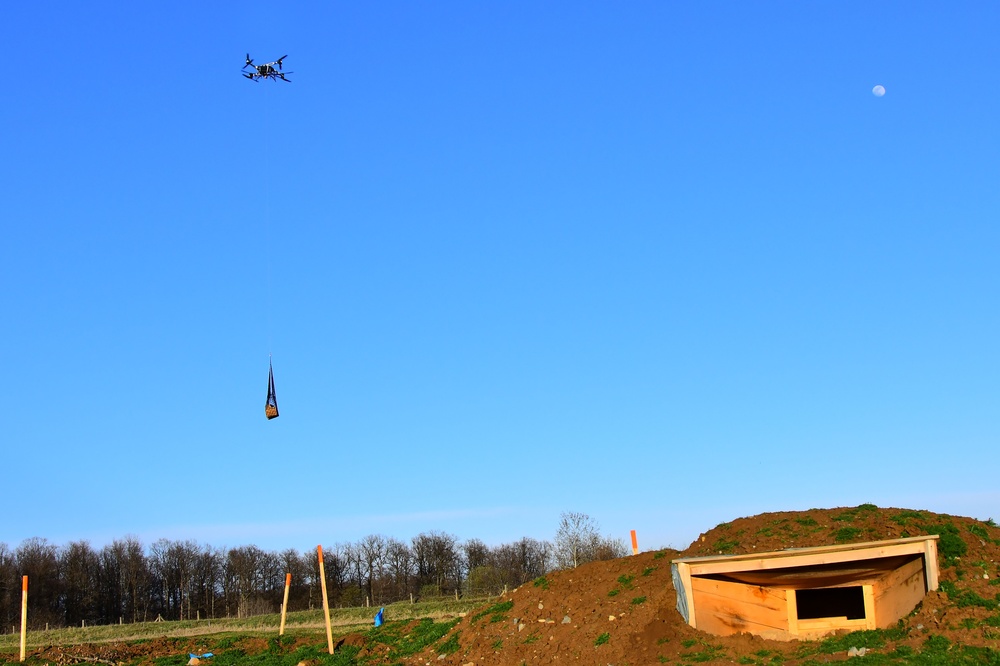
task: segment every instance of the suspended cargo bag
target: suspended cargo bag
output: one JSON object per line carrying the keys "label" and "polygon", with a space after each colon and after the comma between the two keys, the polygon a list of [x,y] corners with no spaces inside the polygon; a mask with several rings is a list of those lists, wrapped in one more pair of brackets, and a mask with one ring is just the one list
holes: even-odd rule
{"label": "suspended cargo bag", "polygon": [[265,407],[265,415],[268,420],[276,418],[279,416],[276,399],[273,375],[273,370],[269,361],[269,376],[267,397]]}

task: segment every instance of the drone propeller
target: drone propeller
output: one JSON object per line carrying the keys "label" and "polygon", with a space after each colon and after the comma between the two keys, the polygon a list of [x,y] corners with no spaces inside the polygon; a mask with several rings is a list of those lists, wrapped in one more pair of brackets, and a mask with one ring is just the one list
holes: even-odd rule
{"label": "drone propeller", "polygon": [[249,55],[250,54],[246,54],[246,62],[243,68],[245,69],[248,66],[252,66],[253,64],[252,60]]}
{"label": "drone propeller", "polygon": [[286,55],[281,56],[276,62],[278,66],[279,70],[282,69],[282,63],[283,59],[287,57],[287,53]]}

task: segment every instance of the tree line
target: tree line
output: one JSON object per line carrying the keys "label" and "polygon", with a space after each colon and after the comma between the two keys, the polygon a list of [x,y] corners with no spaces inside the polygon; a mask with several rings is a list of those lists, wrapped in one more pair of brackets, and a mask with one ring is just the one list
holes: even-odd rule
{"label": "tree line", "polygon": [[[96,550],[85,540],[58,546],[38,537],[25,540],[14,550],[0,542],[0,631],[20,625],[21,576],[29,576],[28,629],[54,627],[250,616],[277,612],[283,599],[285,574],[292,573],[288,611],[314,609],[322,605],[317,551],[266,551],[252,545],[221,549],[189,540],[160,539],[146,546],[136,536],[126,536]],[[423,532],[407,542],[380,535],[369,535],[355,542],[324,547],[324,568],[330,604],[335,607],[383,605],[397,601],[459,595],[482,596],[499,594],[554,570],[592,559],[605,559],[626,554],[622,541],[602,538],[586,514],[562,514],[585,518],[582,528],[568,534],[564,523],[554,543],[528,538],[491,547],[477,538],[461,542],[453,535],[437,531]]]}

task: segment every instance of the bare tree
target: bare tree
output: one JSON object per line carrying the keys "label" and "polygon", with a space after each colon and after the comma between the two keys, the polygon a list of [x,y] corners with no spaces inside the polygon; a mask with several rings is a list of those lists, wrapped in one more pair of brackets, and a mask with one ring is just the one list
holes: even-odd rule
{"label": "bare tree", "polygon": [[415,536],[412,541],[412,550],[415,562],[418,585],[422,587],[429,585],[435,586],[439,594],[445,593],[448,588],[459,589],[461,578],[461,559],[458,552],[458,537],[445,533],[432,531]]}
{"label": "bare tree", "polygon": [[16,617],[19,617],[20,598],[15,595],[15,591],[20,592],[20,587],[14,555],[9,549],[6,543],[0,542],[0,618],[1,626],[7,626],[13,624]]}
{"label": "bare tree", "polygon": [[59,566],[61,585],[61,602],[66,626],[77,626],[88,619],[93,624],[98,618],[98,610],[97,595],[99,587],[100,569],[100,559],[87,541],[70,542],[59,553]]}
{"label": "bare tree", "polygon": [[462,550],[464,555],[466,572],[471,572],[472,570],[489,564],[490,554],[490,549],[481,539],[473,538],[465,542],[462,546]]}
{"label": "bare tree", "polygon": [[57,547],[43,538],[33,537],[22,542],[15,552],[16,567],[20,574],[28,576],[31,592],[28,596],[28,609],[29,625],[38,626],[46,624],[61,626],[63,618],[60,609],[60,585]]}
{"label": "bare tree", "polygon": [[391,537],[387,542],[386,555],[386,574],[388,581],[390,600],[404,600],[412,590],[411,585],[414,575],[414,560],[412,552],[406,544]]}
{"label": "bare tree", "polygon": [[563,512],[560,517],[560,521],[555,540],[555,556],[559,568],[574,568],[583,563],[593,560],[596,547],[600,540],[597,524],[586,513],[572,512]]}

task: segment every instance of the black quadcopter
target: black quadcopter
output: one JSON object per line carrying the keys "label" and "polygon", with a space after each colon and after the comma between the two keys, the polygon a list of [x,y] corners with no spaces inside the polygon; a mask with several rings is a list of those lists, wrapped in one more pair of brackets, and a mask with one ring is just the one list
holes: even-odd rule
{"label": "black quadcopter", "polygon": [[[254,67],[254,72],[242,72],[245,77],[256,82],[265,78],[273,80],[281,79],[286,82],[291,82],[285,76],[286,73],[282,72],[282,60],[288,56],[285,55],[275,61],[255,66],[248,53],[246,56],[246,63],[243,68],[244,70],[248,67]],[[291,71],[286,74],[291,74]]]}

